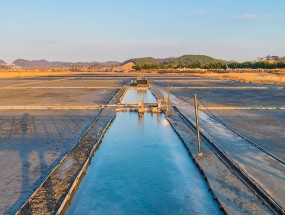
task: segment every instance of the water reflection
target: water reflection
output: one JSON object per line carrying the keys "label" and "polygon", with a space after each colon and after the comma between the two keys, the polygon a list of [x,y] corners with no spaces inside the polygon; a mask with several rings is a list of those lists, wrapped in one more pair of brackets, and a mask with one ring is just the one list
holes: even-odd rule
{"label": "water reflection", "polygon": [[127,91],[122,101],[122,103],[138,103],[139,98],[143,96],[144,102],[150,102],[148,103],[156,102],[156,98],[153,95],[149,90],[127,90]]}
{"label": "water reflection", "polygon": [[137,114],[138,118],[138,127],[141,129],[143,129],[144,119],[144,114]]}

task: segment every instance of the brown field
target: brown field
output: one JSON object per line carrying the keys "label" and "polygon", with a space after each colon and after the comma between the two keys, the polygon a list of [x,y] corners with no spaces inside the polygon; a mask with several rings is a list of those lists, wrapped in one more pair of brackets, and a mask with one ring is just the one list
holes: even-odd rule
{"label": "brown field", "polygon": [[11,78],[22,78],[33,77],[50,76],[48,77],[57,76],[68,75],[75,74],[79,74],[83,72],[77,72],[66,70],[55,71],[47,70],[43,71],[37,70],[0,70],[0,79]]}
{"label": "brown field", "polygon": [[285,73],[279,73],[259,72],[232,72],[222,73],[212,72],[208,71],[210,72],[196,73],[191,73],[191,75],[196,76],[207,78],[214,78],[222,80],[228,80],[240,82],[244,82],[262,84],[275,84],[279,85],[285,83]]}
{"label": "brown field", "polygon": [[0,70],[0,79],[22,78],[41,77],[45,76],[46,77],[66,76],[73,75],[90,74],[94,74],[113,75],[118,73],[131,75],[135,76],[139,75],[146,76],[152,76],[158,74],[168,76],[177,76],[177,74],[184,76],[193,76],[207,78],[213,78],[221,80],[227,80],[239,82],[243,82],[261,84],[269,84],[280,85],[285,84],[285,70],[279,70],[274,72],[262,70],[262,71],[253,70],[235,71],[226,72],[206,71],[199,71],[195,70],[187,71],[176,71],[178,70],[164,71],[159,72],[158,70],[140,71],[136,71],[120,72],[116,71],[112,72],[88,71],[75,71],[67,70],[61,69],[63,70]]}

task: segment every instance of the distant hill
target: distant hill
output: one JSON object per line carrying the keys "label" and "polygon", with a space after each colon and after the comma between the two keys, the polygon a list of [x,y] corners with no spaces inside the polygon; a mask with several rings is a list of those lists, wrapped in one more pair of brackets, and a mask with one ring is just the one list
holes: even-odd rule
{"label": "distant hill", "polygon": [[7,63],[5,61],[1,60],[0,61],[0,65],[5,65]]}
{"label": "distant hill", "polygon": [[132,69],[133,65],[134,66],[136,65],[132,62],[128,62],[128,63],[122,65],[122,67],[123,69],[128,70]]}
{"label": "distant hill", "polygon": [[97,62],[75,62],[77,63],[67,62],[55,61],[51,62],[46,60],[33,60],[31,61],[23,59],[17,59],[12,63],[19,67],[28,68],[48,68],[46,67],[53,68],[71,68],[75,66],[78,67],[82,67],[101,66],[113,66],[120,65],[120,63],[118,62],[111,61],[103,63]]}
{"label": "distant hill", "polygon": [[225,61],[217,59],[204,55],[184,55],[179,57],[173,58],[167,58],[161,59],[150,57],[141,58],[137,58],[131,59],[123,63],[133,62],[136,65],[140,66],[147,65],[194,65],[207,65],[213,63],[221,62],[225,62]]}
{"label": "distant hill", "polygon": [[129,71],[133,70],[133,67],[136,65],[132,62],[126,62],[128,63],[123,63],[120,65],[113,68],[115,72],[116,71],[126,71],[124,72]]}

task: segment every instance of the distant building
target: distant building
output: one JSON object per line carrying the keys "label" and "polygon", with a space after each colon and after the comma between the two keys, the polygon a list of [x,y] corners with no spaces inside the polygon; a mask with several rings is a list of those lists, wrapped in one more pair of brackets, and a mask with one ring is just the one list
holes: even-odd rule
{"label": "distant building", "polygon": [[137,83],[137,87],[148,87],[148,82],[146,78],[143,79],[138,77],[136,83]]}
{"label": "distant building", "polygon": [[14,64],[0,64],[0,69],[15,69],[20,68],[18,67]]}

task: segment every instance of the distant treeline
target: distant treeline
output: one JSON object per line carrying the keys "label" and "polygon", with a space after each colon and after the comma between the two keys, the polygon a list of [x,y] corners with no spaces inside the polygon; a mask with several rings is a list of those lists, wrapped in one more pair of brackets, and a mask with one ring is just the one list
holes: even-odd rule
{"label": "distant treeline", "polygon": [[137,58],[129,60],[129,62],[133,62],[135,65],[133,68],[137,70],[158,69],[164,69],[187,68],[201,68],[207,65],[211,66],[215,65],[216,68],[218,64],[220,66],[226,62],[224,61],[207,56],[203,55],[184,55],[176,58],[172,58],[158,59],[150,57],[142,58]]}
{"label": "distant treeline", "polygon": [[170,64],[165,65],[159,64],[149,64],[137,65],[133,66],[133,69],[137,70],[141,70],[162,69],[179,69],[186,68],[193,69],[197,68],[204,69],[278,69],[285,68],[285,62],[272,63],[265,61],[261,61],[263,62],[246,62],[240,63],[236,62],[232,63],[228,63],[218,62],[206,64],[198,64],[200,63],[192,64],[180,64],[176,65]]}
{"label": "distant treeline", "polygon": [[274,63],[266,61],[253,62],[249,61],[249,62],[240,63],[234,62],[236,63],[231,63],[227,64],[227,67],[231,69],[242,69],[246,68],[253,69],[278,69],[285,68],[285,62],[280,62]]}
{"label": "distant treeline", "polygon": [[134,63],[133,69],[138,70],[166,69],[177,69],[186,68],[193,69],[197,68],[204,69],[262,69],[274,69],[285,68],[285,61],[274,61],[266,60],[254,62],[250,61],[241,63],[237,62],[229,62],[213,58],[208,56],[202,55],[186,55],[176,58],[157,59],[149,57],[145,58],[139,58],[133,59],[129,61]]}

